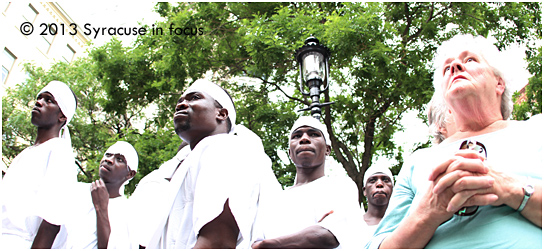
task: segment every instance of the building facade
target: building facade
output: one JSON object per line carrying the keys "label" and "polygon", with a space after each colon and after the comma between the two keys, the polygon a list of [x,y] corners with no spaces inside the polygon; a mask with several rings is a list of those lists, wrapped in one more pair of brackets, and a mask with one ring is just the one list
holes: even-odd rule
{"label": "building facade", "polygon": [[30,63],[48,70],[55,62],[64,61],[69,63],[78,57],[85,56],[90,38],[82,33],[80,26],[74,31],[74,22],[58,3],[44,2],[3,2],[0,6],[2,12],[0,24],[1,33],[0,38],[0,49],[2,49],[1,69],[2,95],[6,87],[12,87],[25,81],[28,73],[24,70],[24,63]]}

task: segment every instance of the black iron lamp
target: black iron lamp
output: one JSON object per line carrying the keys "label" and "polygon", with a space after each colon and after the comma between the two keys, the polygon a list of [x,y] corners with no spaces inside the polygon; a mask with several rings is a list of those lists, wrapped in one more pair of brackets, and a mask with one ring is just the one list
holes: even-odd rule
{"label": "black iron lamp", "polygon": [[[320,94],[326,91],[329,86],[329,60],[330,52],[328,48],[320,44],[318,39],[312,36],[311,36],[305,40],[305,45],[304,45],[296,51],[296,59],[299,65],[299,69],[301,77],[300,90],[303,95],[310,96],[312,101],[309,107],[299,110],[302,111],[311,111],[311,116],[319,120],[321,117],[321,108],[334,103],[332,102],[320,103]],[[321,85],[325,86],[323,90],[321,90]],[[309,92],[306,92],[306,86]]]}

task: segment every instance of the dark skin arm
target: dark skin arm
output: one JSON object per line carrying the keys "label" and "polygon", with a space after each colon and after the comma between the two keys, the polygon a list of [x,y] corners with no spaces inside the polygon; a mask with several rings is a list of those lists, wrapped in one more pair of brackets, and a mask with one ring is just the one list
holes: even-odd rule
{"label": "dark skin arm", "polygon": [[56,236],[60,230],[60,226],[56,225],[54,225],[42,219],[42,223],[41,223],[36,236],[31,247],[33,249],[51,249],[53,243],[56,237]]}
{"label": "dark skin arm", "polygon": [[293,234],[287,235],[272,239],[266,239],[262,241],[255,242],[252,246],[253,249],[261,248],[262,249],[266,248],[269,249],[298,249],[302,248],[307,249],[329,249],[338,247],[339,243],[335,236],[328,230],[318,225],[313,225],[298,232]]}
{"label": "dark skin arm", "polygon": [[224,206],[223,212],[217,217],[213,220],[205,225],[200,229],[194,249],[220,249],[229,248],[233,249],[236,248],[237,238],[239,233],[239,229],[233,215],[232,214],[227,200]]}
{"label": "dark skin arm", "polygon": [[108,244],[109,238],[111,231],[108,210],[109,194],[105,185],[102,180],[98,180],[91,183],[91,194],[93,202],[95,208],[97,223],[97,245],[99,249],[106,249]]}
{"label": "dark skin arm", "polygon": [[[338,247],[339,243],[335,236],[328,230],[318,225],[314,225],[304,229],[301,231],[293,234],[271,239],[266,239],[262,241],[258,241],[252,244],[252,249],[298,249],[302,248],[307,249],[330,249]],[[332,210],[326,214],[317,222],[320,222],[335,211]]]}

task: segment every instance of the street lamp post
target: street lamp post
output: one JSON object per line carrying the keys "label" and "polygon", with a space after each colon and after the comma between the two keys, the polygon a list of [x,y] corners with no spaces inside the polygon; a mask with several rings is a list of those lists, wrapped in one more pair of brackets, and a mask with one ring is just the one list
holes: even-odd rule
{"label": "street lamp post", "polygon": [[[301,77],[300,90],[303,95],[310,96],[312,101],[309,107],[299,110],[300,111],[311,111],[311,116],[319,120],[321,117],[321,108],[334,103],[332,102],[320,103],[320,94],[326,91],[329,86],[329,60],[330,52],[328,48],[320,44],[318,39],[312,36],[311,36],[305,40],[305,45],[304,45],[296,51],[296,59],[299,65],[299,69]],[[309,90],[309,92],[304,91],[306,86]],[[324,89],[321,91],[321,85],[324,85]]]}

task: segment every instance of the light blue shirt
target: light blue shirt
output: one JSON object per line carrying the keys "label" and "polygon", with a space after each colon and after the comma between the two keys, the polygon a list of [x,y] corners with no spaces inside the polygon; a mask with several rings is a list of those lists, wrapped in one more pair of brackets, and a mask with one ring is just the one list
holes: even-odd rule
{"label": "light blue shirt", "polygon": [[[476,214],[469,216],[460,216],[456,215],[438,227],[426,248],[437,248],[446,249],[469,248],[473,249],[488,248],[521,248],[542,249],[542,229],[529,221],[514,209],[504,206],[480,206]],[[487,160],[492,169],[523,178],[527,177],[541,181],[543,168],[543,118],[541,114],[527,121],[512,121],[507,128],[471,138],[484,144],[487,151]],[[385,237],[396,229],[403,219],[413,212],[424,194],[429,183],[428,178],[431,170],[439,163],[444,161],[456,151],[464,140],[461,140],[447,144],[443,144],[415,152],[405,163],[398,177],[387,211],[371,241],[367,244],[367,248],[378,248]]]}

